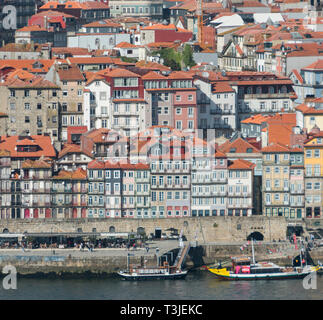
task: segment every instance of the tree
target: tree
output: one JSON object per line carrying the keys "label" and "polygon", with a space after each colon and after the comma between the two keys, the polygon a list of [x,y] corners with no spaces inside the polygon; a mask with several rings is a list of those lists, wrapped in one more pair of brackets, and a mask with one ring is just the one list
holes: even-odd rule
{"label": "tree", "polygon": [[165,65],[169,67],[173,70],[181,70],[181,57],[180,53],[176,52],[173,48],[164,48],[159,51],[160,56],[164,61],[164,65]]}
{"label": "tree", "polygon": [[183,56],[183,61],[186,67],[191,67],[195,65],[197,65],[196,64],[193,58],[193,54],[192,47],[187,44],[186,44],[184,48],[182,56]]}

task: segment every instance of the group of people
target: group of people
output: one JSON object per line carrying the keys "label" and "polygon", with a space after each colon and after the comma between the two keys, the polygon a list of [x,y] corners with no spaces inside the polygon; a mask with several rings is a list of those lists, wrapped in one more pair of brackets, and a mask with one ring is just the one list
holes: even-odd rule
{"label": "group of people", "polygon": [[[94,245],[92,243],[88,242],[85,243],[81,242],[79,246],[80,251],[82,251],[83,252],[85,248],[90,252],[93,252],[94,250]],[[77,247],[77,245],[75,242],[75,246]]]}

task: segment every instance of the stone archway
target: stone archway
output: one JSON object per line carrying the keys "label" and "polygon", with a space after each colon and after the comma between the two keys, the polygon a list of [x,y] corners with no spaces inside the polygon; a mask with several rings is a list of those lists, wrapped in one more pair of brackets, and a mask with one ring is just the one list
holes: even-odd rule
{"label": "stone archway", "polygon": [[252,233],[248,235],[247,240],[248,241],[253,240],[251,239],[258,241],[263,241],[264,239],[264,238],[263,234],[257,231],[256,232],[252,232]]}

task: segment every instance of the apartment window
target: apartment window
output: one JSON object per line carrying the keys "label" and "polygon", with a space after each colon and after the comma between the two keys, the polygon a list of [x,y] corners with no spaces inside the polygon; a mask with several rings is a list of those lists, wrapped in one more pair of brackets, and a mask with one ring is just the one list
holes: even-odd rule
{"label": "apartment window", "polygon": [[29,116],[25,116],[25,123],[30,123],[30,120]]}
{"label": "apartment window", "polygon": [[176,95],[176,101],[181,101],[181,96],[180,95]]}
{"label": "apartment window", "polygon": [[320,156],[320,150],[319,149],[315,149],[314,152],[314,156],[315,158],[319,158]]}
{"label": "apartment window", "polygon": [[306,183],[306,188],[307,190],[311,190],[312,188],[312,184],[313,183],[310,182]]}
{"label": "apartment window", "polygon": [[188,95],[188,101],[193,101],[193,95]]}
{"label": "apartment window", "polygon": [[31,110],[30,103],[25,103],[24,106],[25,110]]}
{"label": "apartment window", "polygon": [[312,156],[312,150],[306,150],[306,158],[311,158]]}
{"label": "apartment window", "polygon": [[29,97],[30,95],[30,91],[28,90],[24,90],[24,95],[25,97]]}
{"label": "apartment window", "polygon": [[106,92],[100,92],[100,100],[106,100]]}

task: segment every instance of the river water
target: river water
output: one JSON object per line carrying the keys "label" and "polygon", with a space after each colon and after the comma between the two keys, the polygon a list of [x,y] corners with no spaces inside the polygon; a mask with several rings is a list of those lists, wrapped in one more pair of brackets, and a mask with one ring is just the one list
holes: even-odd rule
{"label": "river water", "polygon": [[303,284],[303,280],[298,279],[282,280],[230,281],[226,281],[217,279],[210,273],[206,271],[195,271],[189,273],[185,280],[147,281],[123,281],[116,277],[106,278],[88,278],[78,279],[18,278],[16,290],[10,290],[0,289],[0,300],[12,299],[17,300],[60,300],[65,299],[74,300],[84,299],[97,300],[127,300],[129,301],[138,299],[143,300],[323,300],[323,275],[317,275],[316,280],[316,289],[304,289]]}

